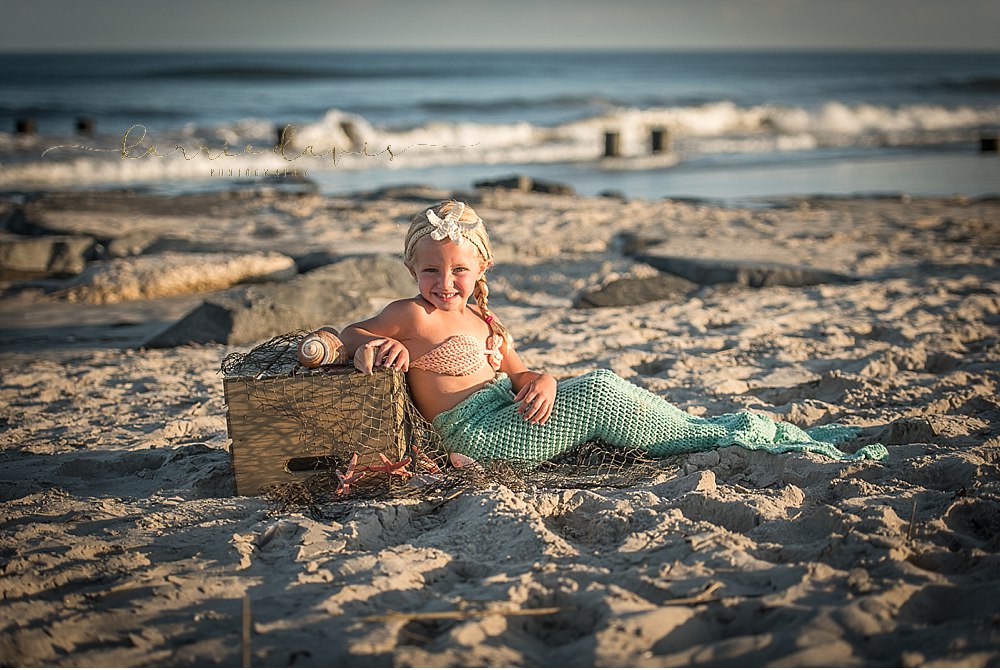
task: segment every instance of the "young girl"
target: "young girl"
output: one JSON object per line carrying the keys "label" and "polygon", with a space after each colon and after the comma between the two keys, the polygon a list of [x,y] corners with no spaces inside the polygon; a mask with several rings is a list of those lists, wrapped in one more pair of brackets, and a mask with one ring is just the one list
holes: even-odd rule
{"label": "young girl", "polygon": [[854,454],[844,454],[832,444],[857,435],[857,428],[826,426],[804,431],[790,424],[745,411],[706,419],[690,415],[659,397],[620,378],[609,370],[599,370],[558,383],[552,376],[527,369],[513,347],[506,329],[489,308],[486,272],[493,264],[493,253],[482,220],[471,207],[449,199],[413,217],[405,239],[404,262],[417,283],[418,296],[389,303],[378,316],[348,326],[340,335],[349,356],[362,347],[373,349],[375,364],[405,371],[415,405],[439,433],[446,448],[477,460],[508,459],[541,462],[595,437],[617,446],[641,448],[654,457],[734,445],[774,452],[811,451],[842,460],[879,459],[888,453],[882,445],[868,445]]}

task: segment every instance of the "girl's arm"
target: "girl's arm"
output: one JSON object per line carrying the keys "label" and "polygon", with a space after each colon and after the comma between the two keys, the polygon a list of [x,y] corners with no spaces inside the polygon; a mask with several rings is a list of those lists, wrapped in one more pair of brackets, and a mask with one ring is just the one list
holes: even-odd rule
{"label": "girl's arm", "polygon": [[529,423],[545,424],[552,412],[556,391],[556,380],[550,375],[528,369],[512,346],[508,342],[500,370],[508,375],[511,381],[512,387],[516,394],[514,400],[520,403],[518,411]]}
{"label": "girl's arm", "polygon": [[346,326],[339,336],[349,356],[353,356],[359,348],[367,346],[376,348],[375,364],[407,371],[409,363],[409,352],[400,340],[409,338],[409,326],[415,322],[416,313],[411,300],[399,300],[388,304],[377,316]]}

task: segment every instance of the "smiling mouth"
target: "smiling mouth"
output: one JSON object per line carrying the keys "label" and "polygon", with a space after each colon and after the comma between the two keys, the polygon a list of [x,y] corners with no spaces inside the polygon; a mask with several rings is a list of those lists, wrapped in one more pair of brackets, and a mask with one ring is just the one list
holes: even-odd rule
{"label": "smiling mouth", "polygon": [[437,293],[435,294],[438,298],[447,301],[456,298],[460,294],[456,293]]}

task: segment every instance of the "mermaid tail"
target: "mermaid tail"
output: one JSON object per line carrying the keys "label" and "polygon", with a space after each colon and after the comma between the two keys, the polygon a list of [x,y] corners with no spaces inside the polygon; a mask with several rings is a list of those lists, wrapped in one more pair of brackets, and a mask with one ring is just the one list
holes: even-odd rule
{"label": "mermaid tail", "polygon": [[509,377],[501,373],[493,383],[478,391],[454,408],[438,415],[432,423],[448,449],[480,461],[502,459],[542,462],[588,440],[599,439],[616,446],[642,449],[654,457],[701,451],[732,445],[776,453],[809,451],[822,454],[832,459],[852,461],[884,458],[888,453],[883,445],[869,445],[852,454],[845,454],[834,445],[858,434],[859,428],[831,425],[805,430],[786,422],[775,421],[766,416],[745,411],[708,418],[692,416],[652,393],[630,383],[608,370],[596,371],[558,383],[552,415],[544,425],[530,424],[518,413]]}

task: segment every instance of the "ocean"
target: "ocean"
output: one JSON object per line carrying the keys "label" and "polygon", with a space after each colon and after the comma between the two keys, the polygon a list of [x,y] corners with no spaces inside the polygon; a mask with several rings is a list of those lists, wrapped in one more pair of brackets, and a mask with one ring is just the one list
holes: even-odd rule
{"label": "ocean", "polygon": [[990,195],[1000,193],[1000,154],[981,148],[1000,133],[1000,52],[966,53],[664,52],[435,52],[176,53],[5,55],[0,65],[0,190],[126,187],[173,193],[245,187],[248,182],[308,179],[329,195],[413,183],[462,190],[479,181],[521,174],[571,185],[582,194],[616,193],[643,198],[682,197],[729,201],[816,194]]}

